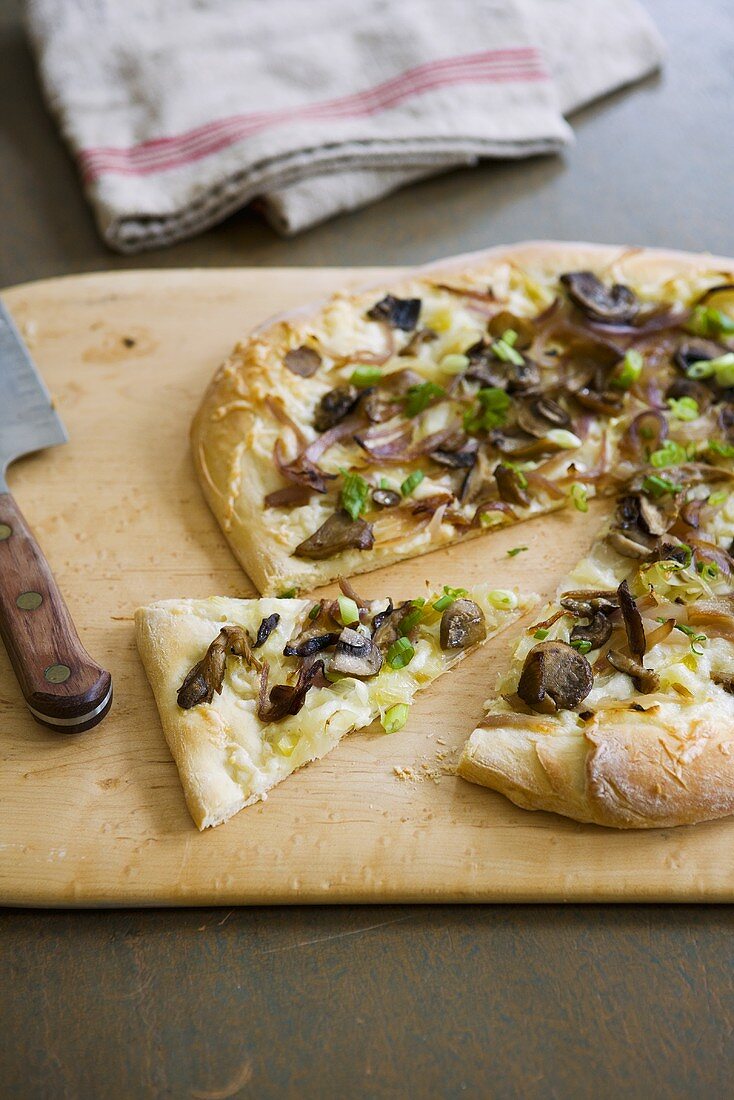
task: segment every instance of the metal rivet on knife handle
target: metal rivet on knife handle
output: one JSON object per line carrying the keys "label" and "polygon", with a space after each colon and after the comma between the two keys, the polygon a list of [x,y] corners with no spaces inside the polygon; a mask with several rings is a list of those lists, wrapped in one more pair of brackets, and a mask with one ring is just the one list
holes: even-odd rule
{"label": "metal rivet on knife handle", "polygon": [[44,675],[46,680],[51,683],[58,684],[63,683],[68,680],[71,674],[71,669],[66,665],[60,663],[52,665],[45,670]]}
{"label": "metal rivet on knife handle", "polygon": [[43,597],[40,592],[32,591],[26,591],[18,596],[16,600],[17,606],[24,610],[35,610],[40,607],[43,601]]}
{"label": "metal rivet on knife handle", "polygon": [[12,533],[12,529],[9,525],[4,523],[0,523],[0,541],[4,541],[10,537]]}

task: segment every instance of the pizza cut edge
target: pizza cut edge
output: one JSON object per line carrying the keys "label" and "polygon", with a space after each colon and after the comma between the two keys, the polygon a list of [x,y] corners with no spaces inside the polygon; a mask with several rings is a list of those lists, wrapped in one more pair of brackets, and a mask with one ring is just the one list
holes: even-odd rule
{"label": "pizza cut edge", "polygon": [[[263,595],[276,595],[288,589],[307,590],[327,583],[340,575],[354,575],[483,534],[481,527],[450,534],[441,523],[426,523],[415,534],[398,532],[394,538],[370,548],[343,550],[324,559],[310,561],[294,556],[292,531],[283,510],[263,507],[264,496],[282,484],[272,459],[273,441],[284,428],[299,430],[292,411],[309,400],[309,379],[288,371],[283,362],[286,351],[300,346],[323,317],[324,303],[279,317],[255,330],[220,368],[206,392],[192,425],[191,438],[195,466],[206,498],[240,563]],[[353,294],[336,295],[330,302],[337,311],[358,304],[366,309],[384,294],[420,294],[422,280],[434,284],[444,279],[457,286],[488,282],[508,264],[538,278],[585,268],[653,290],[668,281],[679,282],[684,295],[698,279],[731,278],[732,261],[714,256],[575,243],[530,242],[509,248],[498,248],[448,260],[400,276],[396,282]],[[545,500],[521,518],[542,514],[566,502]]]}

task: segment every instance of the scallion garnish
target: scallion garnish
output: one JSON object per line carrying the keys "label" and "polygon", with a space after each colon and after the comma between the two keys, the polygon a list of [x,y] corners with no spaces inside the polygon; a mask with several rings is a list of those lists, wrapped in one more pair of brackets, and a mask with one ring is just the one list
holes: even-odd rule
{"label": "scallion garnish", "polygon": [[668,493],[676,493],[682,490],[682,486],[664,477],[657,475],[648,475],[643,479],[642,486],[643,491],[650,494],[656,499]]}
{"label": "scallion garnish", "polygon": [[723,443],[717,440],[708,440],[705,445],[706,449],[711,453],[718,456],[728,458],[734,458],[734,445]]}
{"label": "scallion garnish", "polygon": [[576,639],[571,640],[570,645],[583,655],[589,652],[592,647],[592,643],[585,639]]}
{"label": "scallion garnish", "polygon": [[289,588],[279,593],[277,598],[284,599],[288,599],[295,598],[297,594],[296,588]]}
{"label": "scallion garnish", "polygon": [[464,429],[471,434],[480,431],[488,431],[501,425],[505,422],[511,399],[505,391],[497,387],[486,387],[479,390],[476,396],[477,404],[464,414]]}
{"label": "scallion garnish", "polygon": [[315,620],[318,616],[320,612],[321,608],[321,604],[319,603],[313,606],[309,612],[308,618],[311,620]]}
{"label": "scallion garnish", "polygon": [[588,499],[586,487],[580,483],[576,482],[571,485],[570,496],[575,508],[582,513],[588,512]]}
{"label": "scallion garnish", "polygon": [[548,629],[544,628],[540,628],[533,633],[533,638],[541,641],[546,639],[550,633]]}
{"label": "scallion garnish", "polygon": [[684,396],[680,398],[668,398],[667,403],[672,417],[681,421],[691,421],[697,419],[700,414],[698,403],[695,399],[689,396]]}
{"label": "scallion garnish", "polygon": [[734,334],[734,320],[716,308],[699,305],[695,307],[686,327],[688,331],[696,335],[715,339],[723,335],[727,336]]}
{"label": "scallion garnish", "polygon": [[519,366],[524,365],[524,357],[515,349],[514,345],[517,339],[517,334],[514,330],[510,329],[504,332],[503,336],[491,345],[491,349],[498,359],[504,362]]}
{"label": "scallion garnish", "polygon": [[381,723],[386,734],[391,734],[397,732],[406,724],[409,713],[409,705],[404,703],[394,705],[387,709],[381,719]]}
{"label": "scallion garnish", "polygon": [[408,417],[414,417],[424,410],[436,399],[445,395],[444,389],[430,381],[408,387],[405,399],[405,412]]}
{"label": "scallion garnish", "polygon": [[380,382],[382,378],[382,372],[379,366],[361,365],[356,367],[352,373],[350,381],[356,386],[361,387],[366,387],[374,385]]}
{"label": "scallion garnish", "polygon": [[453,603],[457,599],[465,597],[469,594],[465,588],[455,588],[448,586],[443,586],[443,591],[444,595],[439,598],[432,606],[437,611],[443,611]]}
{"label": "scallion garnish", "polygon": [[394,669],[397,670],[404,668],[410,663],[415,653],[414,647],[406,637],[399,637],[391,645],[388,650],[387,657],[388,664]]}
{"label": "scallion garnish", "polygon": [[684,624],[676,624],[675,629],[689,637],[692,652],[698,656],[704,655],[701,646],[706,643],[707,639],[706,635],[702,633],[698,633],[692,628]]}
{"label": "scallion garnish", "polygon": [[342,623],[346,626],[359,622],[359,611],[356,603],[353,599],[343,596],[339,596],[337,601],[339,608],[339,613]]}
{"label": "scallion garnish", "polygon": [[644,362],[641,354],[636,349],[629,349],[625,355],[617,374],[610,379],[610,385],[614,388],[620,389],[626,391],[639,379],[643,368]]}
{"label": "scallion garnish", "polygon": [[714,580],[718,578],[719,574],[719,567],[717,563],[712,561],[707,562],[699,561],[696,567],[698,572],[701,577],[707,580]]}
{"label": "scallion garnish", "polygon": [[424,473],[420,470],[415,470],[403,481],[400,488],[403,496],[407,496],[411,494],[424,478]]}
{"label": "scallion garnish", "polygon": [[658,468],[679,465],[685,462],[692,456],[689,452],[689,448],[673,440],[666,439],[660,448],[654,451],[650,456],[649,460],[652,465]]}
{"label": "scallion garnish", "polygon": [[528,550],[528,546],[520,546],[511,549],[507,551],[508,556],[514,557],[520,554],[520,553]]}
{"label": "scallion garnish", "polygon": [[367,510],[367,501],[369,493],[369,486],[365,479],[358,474],[350,472],[343,468],[339,468],[344,480],[340,496],[341,507],[348,512],[353,520],[357,520],[362,513]]}
{"label": "scallion garnish", "polygon": [[699,360],[690,364],[685,372],[690,379],[701,379],[714,376],[718,386],[727,387],[734,385],[734,352],[728,352],[720,356],[709,360]]}

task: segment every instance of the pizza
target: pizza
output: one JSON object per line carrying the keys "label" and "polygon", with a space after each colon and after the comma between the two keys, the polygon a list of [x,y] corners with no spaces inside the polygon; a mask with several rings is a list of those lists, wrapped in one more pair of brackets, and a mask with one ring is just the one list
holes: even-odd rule
{"label": "pizza", "polygon": [[420,270],[374,289],[336,295],[326,303],[272,321],[239,344],[208,388],[191,428],[194,460],[205,495],[234,552],[263,595],[304,592],[337,578],[380,567],[569,505],[584,508],[590,495],[611,494],[658,451],[668,458],[696,441],[726,442],[731,406],[724,395],[734,379],[731,357],[733,277],[725,260],[680,254],[550,242],[496,249]]}
{"label": "pizza", "polygon": [[510,589],[477,588],[470,591],[449,586],[416,599],[395,603],[390,599],[365,601],[345,582],[337,599],[268,598],[257,600],[223,598],[163,600],[137,610],[135,618],[138,645],[193,820],[200,830],[223,822],[244,807],[267,797],[267,791],[306,763],[324,757],[347,733],[380,719],[385,733],[395,733],[406,723],[413,695],[521,614],[530,602]]}
{"label": "pizza", "polygon": [[463,778],[498,790],[523,808],[551,810],[580,821],[624,828],[677,826],[734,813],[734,562],[730,553],[734,536],[734,472],[719,455],[714,462],[689,458],[674,466],[640,471],[618,494],[613,518],[590,552],[567,577],[556,598],[521,636],[510,665],[484,718],[466,744],[458,769]]}

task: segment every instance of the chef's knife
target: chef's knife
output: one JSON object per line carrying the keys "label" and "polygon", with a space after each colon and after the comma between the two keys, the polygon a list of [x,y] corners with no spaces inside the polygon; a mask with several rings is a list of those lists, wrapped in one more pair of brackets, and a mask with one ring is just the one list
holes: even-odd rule
{"label": "chef's knife", "polygon": [[5,307],[0,300],[0,633],[31,714],[37,721],[60,732],[69,733],[89,729],[103,719],[112,703],[112,684],[110,674],[95,663],[82,646],[68,610],[52,576],[51,570],[7,487],[4,474],[9,464],[23,455],[67,441],[66,432],[40,376]]}

